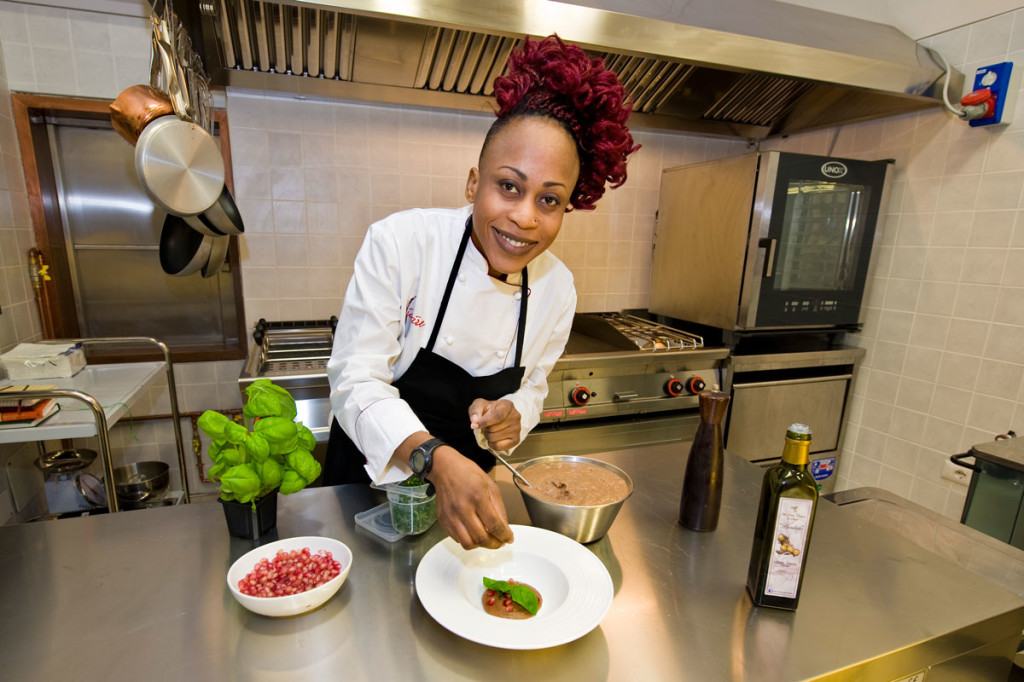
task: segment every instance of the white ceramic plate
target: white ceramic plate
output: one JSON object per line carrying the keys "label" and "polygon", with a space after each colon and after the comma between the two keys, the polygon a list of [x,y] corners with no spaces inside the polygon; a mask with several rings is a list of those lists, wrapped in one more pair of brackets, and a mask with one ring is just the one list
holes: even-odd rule
{"label": "white ceramic plate", "polygon": [[[478,549],[466,551],[449,537],[430,549],[420,562],[416,574],[416,591],[425,610],[441,625],[455,634],[474,642],[504,649],[540,649],[568,643],[588,633],[600,623],[610,607],[614,592],[612,580],[603,563],[584,546],[560,534],[538,528],[514,525],[515,542],[498,550]],[[542,595],[543,605],[534,617],[521,620],[510,620],[488,615],[480,602],[484,592],[483,577],[501,580],[514,579],[533,586]]]}
{"label": "white ceramic plate", "polygon": [[[267,544],[252,550],[236,560],[227,573],[227,584],[232,594],[239,603],[253,612],[274,617],[294,616],[313,610],[331,598],[338,590],[347,577],[352,565],[352,553],[345,544],[331,538],[316,536],[304,536],[284,539]],[[326,549],[341,565],[340,574],[324,584],[302,593],[279,597],[256,597],[242,594],[237,587],[239,581],[250,572],[262,558],[272,559],[279,550],[291,551],[309,548],[313,554]]]}

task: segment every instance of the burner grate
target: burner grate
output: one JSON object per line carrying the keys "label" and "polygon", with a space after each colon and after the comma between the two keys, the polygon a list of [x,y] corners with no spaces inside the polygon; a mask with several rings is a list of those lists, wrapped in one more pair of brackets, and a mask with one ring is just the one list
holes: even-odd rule
{"label": "burner grate", "polygon": [[679,330],[632,315],[620,313],[594,313],[593,316],[603,320],[629,339],[641,350],[654,352],[661,351],[694,349],[703,348],[704,344],[702,337]]}

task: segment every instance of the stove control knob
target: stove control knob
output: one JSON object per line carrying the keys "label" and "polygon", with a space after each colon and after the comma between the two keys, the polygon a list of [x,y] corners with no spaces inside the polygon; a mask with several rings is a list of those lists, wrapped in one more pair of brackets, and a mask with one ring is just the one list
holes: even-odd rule
{"label": "stove control knob", "polygon": [[677,397],[683,393],[685,389],[682,381],[673,377],[667,383],[665,389],[668,394],[673,397]]}
{"label": "stove control knob", "polygon": [[592,395],[586,387],[578,386],[572,390],[569,397],[572,403],[578,406],[583,406],[589,401]]}
{"label": "stove control knob", "polygon": [[686,388],[689,393],[693,395],[700,393],[704,389],[706,385],[702,378],[695,376],[689,379],[686,384]]}

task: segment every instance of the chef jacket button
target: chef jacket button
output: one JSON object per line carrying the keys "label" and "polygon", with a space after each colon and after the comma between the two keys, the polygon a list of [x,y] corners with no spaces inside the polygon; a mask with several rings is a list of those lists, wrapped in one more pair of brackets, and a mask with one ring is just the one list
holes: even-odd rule
{"label": "chef jacket button", "polygon": [[522,296],[522,292],[520,291],[516,291],[514,294],[514,299],[516,300],[520,300]]}
{"label": "chef jacket button", "polygon": [[461,275],[458,275],[458,281],[461,282],[465,282],[466,278],[467,277],[463,274],[459,274]]}
{"label": "chef jacket button", "polygon": [[447,336],[443,338],[445,339],[443,340],[447,343],[445,344],[451,345],[453,344],[454,340],[451,336]]}
{"label": "chef jacket button", "polygon": [[501,357],[503,356],[503,352],[501,350],[497,350],[496,352],[495,350],[495,356],[500,358]]}

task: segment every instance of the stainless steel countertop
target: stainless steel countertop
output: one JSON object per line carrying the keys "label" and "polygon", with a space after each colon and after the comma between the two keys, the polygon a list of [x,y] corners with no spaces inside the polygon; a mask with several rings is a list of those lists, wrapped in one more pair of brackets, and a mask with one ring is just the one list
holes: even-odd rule
{"label": "stainless steel countertop", "polygon": [[[820,503],[800,607],[796,613],[752,608],[743,588],[761,474],[758,468],[730,455],[726,459],[724,502],[719,529],[702,535],[679,527],[676,518],[687,445],[673,444],[598,455],[626,469],[636,488],[607,537],[588,546],[610,570],[616,592],[610,611],[597,629],[575,642],[548,650],[514,652],[484,647],[452,635],[428,616],[415,596],[414,575],[421,556],[445,535],[437,524],[426,535],[389,544],[355,526],[353,516],[381,501],[377,493],[361,486],[312,489],[279,499],[277,536],[328,535],[344,541],[354,552],[354,564],[346,584],[323,608],[296,618],[272,619],[250,613],[235,602],[224,582],[229,565],[251,547],[247,541],[229,538],[219,504],[203,503],[0,528],[0,671],[9,680],[401,680],[700,680],[896,679],[974,650],[989,657],[960,658],[968,666],[945,678],[937,668],[926,679],[993,679],[992,670],[1006,670],[1024,623],[1024,599],[830,503]],[[503,470],[497,475],[513,523],[528,523],[520,496]]]}

